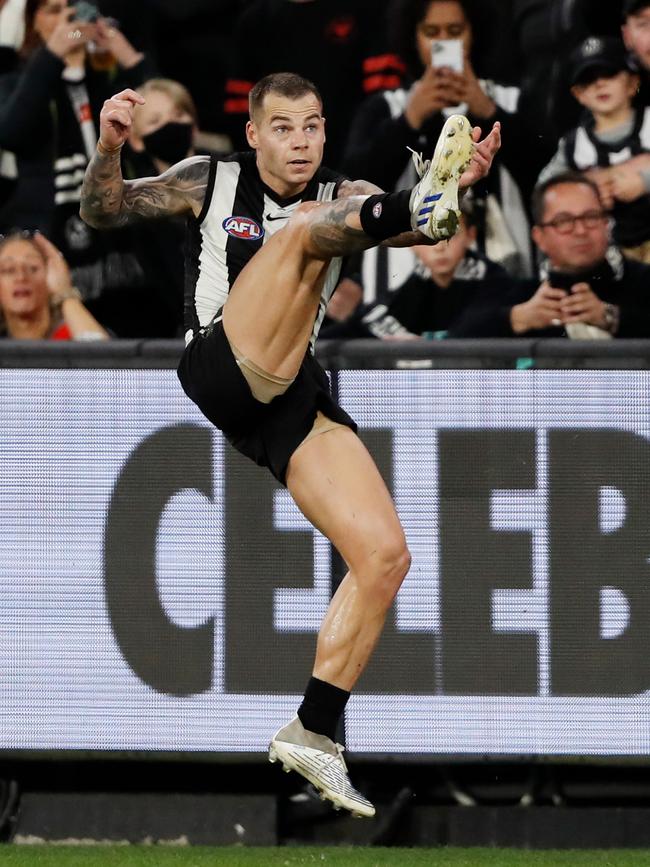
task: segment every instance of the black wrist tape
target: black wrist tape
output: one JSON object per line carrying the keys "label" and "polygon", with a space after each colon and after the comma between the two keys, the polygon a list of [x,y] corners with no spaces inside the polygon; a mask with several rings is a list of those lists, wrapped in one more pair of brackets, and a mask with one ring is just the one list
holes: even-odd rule
{"label": "black wrist tape", "polygon": [[411,189],[398,192],[377,194],[369,196],[360,208],[360,221],[364,232],[372,238],[380,241],[388,239],[412,230],[411,223],[410,203]]}

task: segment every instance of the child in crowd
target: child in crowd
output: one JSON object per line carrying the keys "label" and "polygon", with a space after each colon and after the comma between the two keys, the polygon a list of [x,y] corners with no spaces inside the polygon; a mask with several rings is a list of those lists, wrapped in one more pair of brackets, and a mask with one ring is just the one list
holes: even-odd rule
{"label": "child in crowd", "polygon": [[[456,234],[446,243],[413,247],[416,263],[414,271],[397,290],[384,292],[372,302],[355,304],[355,296],[351,290],[355,283],[349,279],[342,282],[331,299],[320,333],[323,339],[377,338],[384,340],[403,340],[418,337],[437,338],[473,336],[474,302],[488,290],[497,295],[507,295],[514,281],[503,268],[474,249],[477,234],[471,200],[465,199],[462,204],[462,217]],[[361,298],[362,290],[359,285],[356,300]],[[342,293],[342,302],[337,296]]]}
{"label": "child in crowd", "polygon": [[650,263],[650,163],[646,154],[650,151],[650,108],[636,105],[635,99],[639,86],[639,76],[632,66],[621,41],[612,37],[590,37],[581,43],[571,57],[570,66],[571,93],[586,111],[583,121],[560,140],[556,154],[540,175],[541,183],[569,169],[584,171],[598,186],[602,201],[614,218],[614,239],[629,257]]}

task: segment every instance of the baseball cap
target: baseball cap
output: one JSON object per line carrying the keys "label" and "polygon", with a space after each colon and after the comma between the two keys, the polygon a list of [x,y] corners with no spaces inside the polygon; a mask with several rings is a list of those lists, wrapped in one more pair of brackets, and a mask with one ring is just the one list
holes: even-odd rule
{"label": "baseball cap", "polygon": [[650,6],[650,0],[625,0],[622,7],[623,19],[625,20],[628,16],[633,15],[641,11],[645,8]]}
{"label": "baseball cap", "polygon": [[569,66],[569,78],[572,85],[576,84],[586,77],[586,73],[601,70],[611,75],[624,70],[635,71],[622,41],[615,37],[603,37],[591,36],[584,40],[571,54]]}

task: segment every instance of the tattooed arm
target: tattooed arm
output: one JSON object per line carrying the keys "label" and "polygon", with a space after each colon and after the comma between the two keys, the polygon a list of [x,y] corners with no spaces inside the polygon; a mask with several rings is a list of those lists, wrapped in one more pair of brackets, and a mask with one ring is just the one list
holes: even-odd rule
{"label": "tattooed arm", "polygon": [[[352,196],[368,196],[378,194],[384,192],[381,188],[369,182],[362,180],[351,181],[345,180],[340,184],[337,199],[346,198]],[[425,245],[431,245],[436,243],[419,232],[409,231],[389,239],[383,241],[379,246],[396,247],[408,247],[420,244]]]}
{"label": "tattooed arm", "polygon": [[[472,137],[475,144],[471,161],[459,179],[459,189],[461,193],[487,175],[494,159],[501,145],[500,124],[495,122],[487,136],[481,140],[481,129],[475,126],[472,131]],[[357,216],[365,197],[383,192],[377,186],[364,181],[344,181],[339,185],[338,198],[343,200],[350,196],[350,201],[358,201]],[[415,231],[408,231],[382,242],[382,246],[403,247],[424,244],[430,245],[438,243]],[[354,209],[348,208],[344,214],[333,214],[340,226],[342,215],[346,235],[352,242],[352,235],[356,235],[357,250],[364,248],[360,246],[360,237],[363,233],[358,230],[359,220],[352,217]],[[330,225],[328,235],[330,239],[335,238],[334,226]],[[367,242],[366,247],[373,246]],[[331,225],[335,220],[329,220]]]}
{"label": "tattooed arm", "polygon": [[122,176],[120,154],[122,146],[128,138],[136,106],[144,104],[145,99],[132,89],[126,89],[105,102],[100,115],[100,132],[97,150],[86,171],[82,188],[80,213],[85,222],[96,228],[108,228],[124,226],[135,219],[167,216],[192,212],[198,216],[202,208],[207,187],[210,157],[193,157],[180,162],[158,177],[125,182]]}
{"label": "tattooed arm", "polygon": [[172,167],[158,177],[124,181],[121,173],[120,152],[105,153],[99,148],[87,168],[82,188],[80,213],[83,221],[96,228],[112,228],[124,226],[139,218],[152,218],[189,213],[199,214],[202,208],[208,181],[210,158],[206,156],[191,157]]}

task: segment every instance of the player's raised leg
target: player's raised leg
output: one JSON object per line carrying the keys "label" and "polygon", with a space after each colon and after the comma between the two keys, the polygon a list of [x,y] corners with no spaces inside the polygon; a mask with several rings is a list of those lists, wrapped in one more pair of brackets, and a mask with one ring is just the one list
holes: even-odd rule
{"label": "player's raised leg", "polygon": [[333,257],[348,255],[401,236],[401,244],[422,243],[422,235],[433,241],[446,239],[455,233],[458,223],[458,191],[461,177],[471,162],[474,152],[472,129],[465,118],[453,115],[445,124],[431,162],[418,162],[421,179],[414,189],[396,193],[346,196],[329,203],[306,203],[301,206],[285,228],[268,241],[242,271],[232,287],[223,310],[224,330],[231,344],[261,369],[274,376],[289,379],[296,375],[310,339],[327,265]]}
{"label": "player's raised leg", "polygon": [[332,599],[319,633],[313,675],[297,717],[275,734],[270,747],[270,758],[301,774],[320,790],[325,798],[359,816],[374,816],[373,805],[351,785],[334,731],[350,692],[365,667],[381,633],[386,615],[409,568],[410,558],[403,531],[389,493],[372,459],[359,438],[348,428],[339,428],[304,442],[292,456],[287,475],[287,488],[306,517],[330,539],[346,562],[349,570]]}

